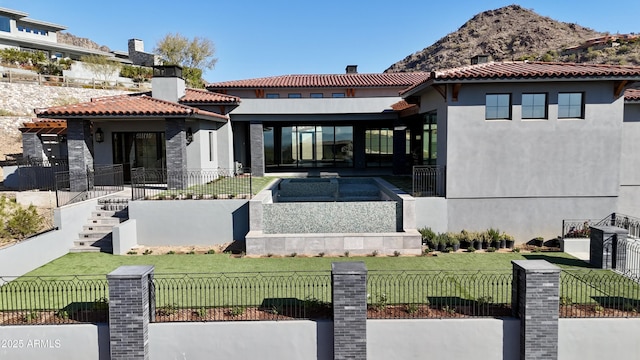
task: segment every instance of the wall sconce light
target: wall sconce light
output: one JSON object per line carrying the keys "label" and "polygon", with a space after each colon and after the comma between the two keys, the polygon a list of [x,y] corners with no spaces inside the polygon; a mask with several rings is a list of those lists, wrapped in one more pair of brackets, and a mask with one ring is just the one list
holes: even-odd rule
{"label": "wall sconce light", "polygon": [[101,128],[98,128],[95,133],[95,141],[98,143],[100,143],[104,142],[104,133]]}
{"label": "wall sconce light", "polygon": [[188,146],[193,140],[193,132],[191,127],[189,127],[186,131],[186,142]]}

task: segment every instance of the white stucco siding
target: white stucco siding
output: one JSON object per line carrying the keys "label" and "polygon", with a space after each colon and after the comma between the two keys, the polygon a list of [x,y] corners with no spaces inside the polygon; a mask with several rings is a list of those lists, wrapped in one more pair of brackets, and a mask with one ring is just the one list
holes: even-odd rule
{"label": "white stucco siding", "polygon": [[[617,196],[619,191],[620,163],[623,107],[623,98],[614,99],[612,82],[558,82],[551,85],[547,83],[507,84],[466,84],[461,87],[458,102],[449,102],[447,134],[447,198],[544,197],[595,196]],[[548,93],[548,118],[543,120],[529,120],[521,118],[520,104],[522,92]],[[559,92],[583,92],[585,101],[584,119],[557,119],[557,98]],[[512,120],[485,120],[485,97],[486,93],[512,93]]]}
{"label": "white stucco siding", "polygon": [[243,99],[241,105],[231,112],[231,116],[237,115],[256,114],[265,115],[274,114],[352,114],[392,112],[391,105],[401,100],[399,96],[391,97],[349,98],[306,98],[291,99],[287,98],[273,99]]}
{"label": "white stucco siding", "polygon": [[621,171],[621,186],[640,185],[640,155],[640,140],[640,103],[635,104],[625,104],[622,138]]}

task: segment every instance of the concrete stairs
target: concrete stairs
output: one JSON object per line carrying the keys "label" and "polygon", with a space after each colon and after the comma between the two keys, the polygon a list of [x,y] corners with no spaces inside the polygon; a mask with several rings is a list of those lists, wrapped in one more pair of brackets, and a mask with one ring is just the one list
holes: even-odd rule
{"label": "concrete stairs", "polygon": [[113,227],[128,219],[128,198],[107,198],[99,200],[96,210],[92,212],[87,224],[83,226],[83,230],[79,234],[78,240],[74,241],[74,246],[69,252],[103,252],[112,253],[112,235]]}

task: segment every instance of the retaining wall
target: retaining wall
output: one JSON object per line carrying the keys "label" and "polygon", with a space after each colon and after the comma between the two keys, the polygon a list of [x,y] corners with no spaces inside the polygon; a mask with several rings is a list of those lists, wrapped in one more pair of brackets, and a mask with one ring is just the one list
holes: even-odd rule
{"label": "retaining wall", "polygon": [[87,201],[54,209],[54,223],[57,229],[38,235],[4,248],[0,249],[0,274],[8,276],[21,276],[59,257],[66,255],[73,246],[73,241],[78,239],[78,235],[90,214],[97,207],[97,198]]}

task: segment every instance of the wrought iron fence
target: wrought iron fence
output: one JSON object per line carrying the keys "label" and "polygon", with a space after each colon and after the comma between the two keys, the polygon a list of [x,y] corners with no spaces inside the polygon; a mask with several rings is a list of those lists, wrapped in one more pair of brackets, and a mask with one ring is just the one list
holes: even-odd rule
{"label": "wrought iron fence", "polygon": [[401,318],[442,318],[472,317],[511,316],[512,280],[512,273],[500,271],[370,271],[367,280],[368,302],[368,318],[394,319]]}
{"label": "wrought iron fence", "polygon": [[64,171],[55,173],[56,183],[56,199],[58,207],[118,192],[124,190],[123,167],[122,163],[113,165],[94,165],[93,169],[88,168],[84,171]]}
{"label": "wrought iron fence", "polygon": [[18,178],[18,185],[19,191],[40,190],[40,191],[55,190],[55,172],[68,171],[68,163],[66,159],[52,160],[53,161],[32,159],[28,158],[17,162],[18,167],[16,171]]}
{"label": "wrought iron fence", "polygon": [[616,213],[612,213],[610,219],[610,225],[615,226],[629,230],[629,235],[636,238],[640,238],[640,219],[632,216]]}
{"label": "wrought iron fence", "polygon": [[132,168],[131,174],[132,199],[155,199],[159,200],[170,199],[250,199],[253,195],[253,188],[251,171],[249,168],[237,169],[191,170],[177,172],[160,169]]}
{"label": "wrought iron fence", "polygon": [[273,273],[228,273],[206,274],[156,274],[153,281],[155,297],[155,322],[213,321],[316,319],[332,317],[331,296],[331,272],[275,272]]}
{"label": "wrought iron fence", "polygon": [[442,197],[446,196],[446,170],[445,166],[433,165],[426,165],[422,166],[413,166],[413,196],[418,197]]}
{"label": "wrought iron fence", "polygon": [[637,281],[609,270],[563,270],[561,274],[560,289],[560,317],[640,317],[640,285]]}
{"label": "wrought iron fence", "polygon": [[71,323],[99,323],[108,321],[108,288],[106,276],[96,276],[20,277],[0,277],[0,325],[66,324]]}

